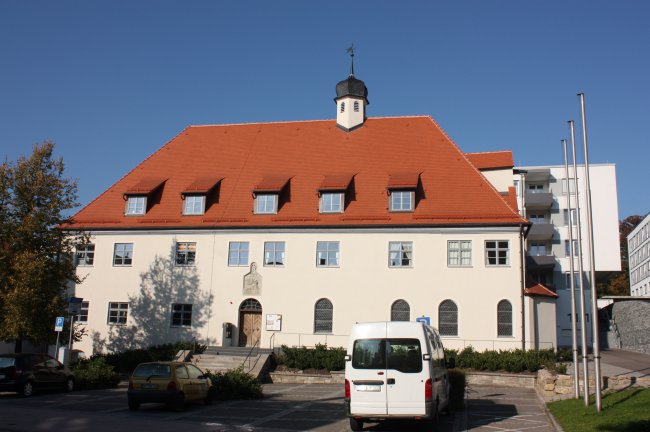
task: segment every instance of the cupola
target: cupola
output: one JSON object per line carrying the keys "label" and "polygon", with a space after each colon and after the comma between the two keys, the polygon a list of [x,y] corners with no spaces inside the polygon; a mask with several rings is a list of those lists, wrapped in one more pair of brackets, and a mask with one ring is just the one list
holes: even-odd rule
{"label": "cupola", "polygon": [[336,96],[335,100],[337,108],[337,126],[346,131],[350,131],[363,125],[366,118],[365,113],[366,105],[369,104],[367,97],[368,91],[365,83],[354,76],[354,48],[352,47],[348,49],[351,59],[350,72],[348,78],[339,82],[336,86]]}

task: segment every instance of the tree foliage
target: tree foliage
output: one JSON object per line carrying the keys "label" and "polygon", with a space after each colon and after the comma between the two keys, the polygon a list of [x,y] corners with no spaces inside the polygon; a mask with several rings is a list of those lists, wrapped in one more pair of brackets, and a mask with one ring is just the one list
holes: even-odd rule
{"label": "tree foliage", "polygon": [[50,142],[34,145],[32,154],[28,157],[21,157],[15,162],[3,162],[0,166],[0,339],[15,342],[15,351],[20,352],[22,348],[22,341],[28,339],[36,343],[49,341],[53,336],[53,324],[56,316],[62,315],[66,307],[65,291],[69,283],[78,283],[73,260],[73,252],[76,244],[86,241],[81,234],[66,232],[59,228],[70,220],[64,213],[77,206],[77,182],[64,177],[64,165],[62,159],[53,158],[54,144]]}
{"label": "tree foliage", "polygon": [[612,274],[598,285],[598,295],[630,295],[629,265],[628,258],[628,248],[627,237],[643,219],[643,216],[636,215],[632,215],[619,222],[619,234],[621,261],[621,271]]}

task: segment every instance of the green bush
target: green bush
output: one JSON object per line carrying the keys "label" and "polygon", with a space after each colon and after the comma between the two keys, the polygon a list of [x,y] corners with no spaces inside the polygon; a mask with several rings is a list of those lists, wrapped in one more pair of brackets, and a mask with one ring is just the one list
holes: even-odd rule
{"label": "green bush", "polygon": [[168,361],[172,360],[179,350],[194,350],[194,354],[199,354],[205,351],[206,346],[193,341],[180,341],[175,343],[158,345],[143,349],[130,350],[117,353],[101,354],[93,355],[91,359],[100,358],[104,358],[107,364],[113,366],[118,373],[129,374],[134,370],[137,365],[144,362],[159,361]]}
{"label": "green bush", "polygon": [[296,348],[290,348],[286,345],[282,345],[282,354],[276,357],[276,363],[285,365],[290,368],[301,369],[325,369],[329,371],[336,371],[345,369],[345,359],[346,349],[338,347],[332,347],[328,348],[327,345],[317,344],[315,348],[308,348],[304,347]]}
{"label": "green bush", "polygon": [[558,363],[567,354],[563,351],[557,353],[550,349],[544,350],[530,350],[524,351],[519,349],[515,350],[488,350],[481,352],[475,351],[473,347],[469,346],[460,351],[454,350],[445,350],[447,358],[456,358],[456,367],[481,371],[505,371],[515,373],[525,372],[523,371],[535,372],[541,368],[545,367],[550,370],[561,371],[563,366]]}
{"label": "green bush", "polygon": [[456,369],[449,369],[448,374],[449,372],[450,392],[450,410],[459,410],[464,407],[464,403],[466,388],[466,376],[464,372],[460,370]]}
{"label": "green bush", "polygon": [[257,399],[263,397],[262,390],[262,386],[259,380],[250,374],[243,371],[242,365],[238,368],[224,372],[213,373],[208,370],[206,374],[211,380],[216,389],[215,394],[215,399],[222,400]]}
{"label": "green bush", "polygon": [[114,367],[107,364],[103,356],[90,359],[83,359],[76,363],[72,368],[75,378],[75,386],[80,389],[96,389],[116,387],[120,380],[120,376],[114,371]]}

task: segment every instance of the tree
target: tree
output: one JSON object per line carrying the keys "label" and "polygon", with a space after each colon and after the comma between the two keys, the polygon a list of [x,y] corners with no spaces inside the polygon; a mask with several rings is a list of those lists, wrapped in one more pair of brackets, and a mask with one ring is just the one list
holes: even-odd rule
{"label": "tree", "polygon": [[4,161],[0,166],[0,339],[15,342],[15,352],[22,352],[22,342],[27,339],[36,343],[49,342],[53,336],[53,325],[55,317],[65,313],[66,303],[65,295],[69,282],[79,283],[73,261],[73,252],[76,245],[87,241],[81,233],[67,232],[59,228],[70,220],[64,213],[77,206],[77,182],[63,177],[64,165],[62,159],[53,159],[54,143],[48,142],[33,146],[33,152],[28,158],[22,157],[14,163]]}
{"label": "tree", "polygon": [[630,295],[630,289],[628,251],[627,237],[644,218],[638,215],[632,215],[619,222],[619,234],[621,261],[621,271],[612,274],[598,285],[598,291],[599,295]]}

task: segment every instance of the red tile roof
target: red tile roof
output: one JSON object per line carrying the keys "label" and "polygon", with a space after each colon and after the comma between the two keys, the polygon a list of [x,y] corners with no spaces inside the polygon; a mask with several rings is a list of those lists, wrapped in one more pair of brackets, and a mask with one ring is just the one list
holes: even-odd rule
{"label": "red tile roof", "polygon": [[181,192],[184,194],[203,194],[207,193],[215,187],[224,177],[201,177],[196,179]]}
{"label": "red tile roof", "polygon": [[272,192],[279,193],[286,185],[290,181],[290,176],[282,175],[278,176],[268,176],[264,177],[262,181],[255,186],[254,191],[257,192]]}
{"label": "red tile roof", "polygon": [[162,185],[166,180],[166,178],[155,178],[145,178],[141,179],[131,187],[124,191],[124,195],[148,195]]}
{"label": "red tile roof", "polygon": [[508,189],[508,193],[503,195],[506,200],[511,207],[516,211],[518,211],[518,204],[517,199],[516,190],[514,186],[510,186]]}
{"label": "red tile roof", "polygon": [[419,178],[419,173],[416,172],[412,173],[396,173],[390,174],[390,176],[387,187],[389,189],[414,189],[417,187]]}
{"label": "red tile roof", "polygon": [[[73,227],[88,229],[133,229],[178,227],[363,226],[516,225],[526,222],[491,185],[430,116],[417,117],[369,118],[363,126],[352,132],[343,132],[333,120],[254,124],[202,126],[190,126],[141,163],[74,216]],[[318,190],[331,173],[354,173],[354,190],[343,214],[320,214],[318,210]],[[387,189],[393,173],[419,173],[422,190],[414,212],[389,212]],[[181,194],[199,178],[216,176],[222,177],[218,202],[210,206],[202,216],[183,216]],[[268,175],[291,180],[287,191],[289,198],[276,215],[253,214],[253,192]],[[146,178],[167,178],[158,199],[142,217],[124,216],[123,194]]]}
{"label": "red tile roof", "polygon": [[495,151],[493,152],[465,153],[470,161],[477,169],[482,170],[505,168],[514,168],[514,162],[511,151]]}
{"label": "red tile roof", "polygon": [[542,284],[538,283],[534,283],[525,288],[525,295],[530,296],[540,296],[545,297],[558,298],[559,296],[554,292]]}
{"label": "red tile roof", "polygon": [[338,175],[326,175],[324,179],[321,183],[319,187],[319,191],[341,191],[346,190],[349,186],[354,176],[353,174],[340,174]]}

